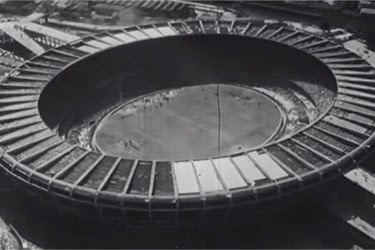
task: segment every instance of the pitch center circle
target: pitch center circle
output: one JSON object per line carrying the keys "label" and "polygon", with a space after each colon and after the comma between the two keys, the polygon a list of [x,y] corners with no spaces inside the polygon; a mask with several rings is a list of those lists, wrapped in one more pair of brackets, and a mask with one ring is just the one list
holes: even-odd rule
{"label": "pitch center circle", "polygon": [[222,84],[205,84],[155,92],[129,101],[112,111],[103,118],[97,126],[93,136],[92,143],[95,148],[108,155],[127,158],[134,158],[148,160],[178,160],[210,158],[237,153],[256,147],[266,142],[273,136],[280,126],[282,118],[278,107],[273,101],[263,94],[247,87]]}

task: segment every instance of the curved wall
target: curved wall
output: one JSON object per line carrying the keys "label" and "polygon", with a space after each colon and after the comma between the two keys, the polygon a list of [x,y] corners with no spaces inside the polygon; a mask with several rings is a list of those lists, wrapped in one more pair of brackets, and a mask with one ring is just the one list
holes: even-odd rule
{"label": "curved wall", "polygon": [[261,39],[229,35],[196,35],[165,37],[133,43],[108,49],[85,58],[73,64],[55,77],[42,92],[39,102],[39,108],[41,116],[49,127],[55,127],[62,124],[67,126],[81,122],[82,118],[94,113],[106,106],[144,94],[158,90],[190,85],[213,83],[237,83],[253,85],[258,82],[276,84],[278,78],[283,78],[321,84],[330,89],[335,90],[336,86],[335,78],[329,69],[317,59],[304,52],[285,45]]}

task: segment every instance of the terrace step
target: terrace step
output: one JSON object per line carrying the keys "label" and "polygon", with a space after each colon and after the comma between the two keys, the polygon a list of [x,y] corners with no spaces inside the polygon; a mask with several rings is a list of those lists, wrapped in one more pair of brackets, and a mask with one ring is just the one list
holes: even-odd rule
{"label": "terrace step", "polygon": [[3,104],[19,103],[26,102],[31,102],[36,101],[40,98],[39,97],[38,95],[26,95],[24,96],[10,97],[4,98],[0,98],[0,105]]}
{"label": "terrace step", "polygon": [[31,109],[27,110],[10,113],[3,115],[0,116],[0,123],[7,122],[15,120],[19,120],[17,119],[33,116],[35,116],[39,114],[38,109]]}
{"label": "terrace step", "polygon": [[[196,161],[192,162],[193,167],[195,174],[196,172],[196,177],[198,181],[201,193],[216,192],[224,190],[224,186],[216,172],[212,160],[203,160],[201,161]],[[140,161],[137,166],[137,168],[133,180],[138,182],[137,188],[130,188],[130,193],[138,193],[147,194],[147,189],[150,185],[149,182],[144,183],[145,187],[144,189],[140,188],[142,185],[142,179],[138,178],[140,172],[143,174],[140,176],[145,176],[148,181],[152,173],[152,162],[142,162]],[[133,181],[132,184],[133,187]]]}
{"label": "terrace step", "polygon": [[33,61],[29,61],[25,64],[31,66],[31,67],[38,66],[49,69],[60,70],[62,69],[62,66],[57,65],[53,64],[51,64],[44,62],[37,61],[31,60]]}
{"label": "terrace step", "polygon": [[103,182],[105,178],[110,172],[111,168],[115,167],[117,167],[113,165],[117,162],[119,162],[117,158],[113,157],[106,156],[99,162],[97,167],[87,176],[86,180],[83,184],[84,187],[92,188],[94,189],[98,189]]}
{"label": "terrace step", "polygon": [[0,134],[1,134],[18,129],[19,128],[23,127],[37,123],[41,123],[42,121],[40,117],[38,116],[33,116],[35,117],[31,117],[14,121],[7,123],[0,124]]}
{"label": "terrace step", "polygon": [[315,57],[322,59],[330,58],[335,57],[348,56],[352,56],[353,54],[352,52],[345,50],[341,51],[335,52],[327,52],[323,53],[311,52]]}
{"label": "terrace step", "polygon": [[353,104],[339,101],[336,101],[334,105],[336,107],[359,114],[361,114],[365,115],[369,117],[375,118],[375,111],[374,111],[370,109]]}
{"label": "terrace step", "polygon": [[340,94],[338,95],[337,96],[337,100],[339,100],[345,102],[354,104],[360,106],[367,107],[372,109],[375,108],[375,103],[371,101],[366,100],[361,98],[355,97]]}
{"label": "terrace step", "polygon": [[114,192],[118,193],[122,193],[124,190],[132,171],[134,163],[136,163],[132,160],[122,159],[117,166],[115,170],[108,180],[105,184],[103,188],[104,191]]}
{"label": "terrace step", "polygon": [[26,160],[30,160],[35,157],[43,153],[49,149],[61,143],[63,141],[58,136],[54,136],[35,145],[30,148],[15,155],[15,157],[18,161],[22,162]]}
{"label": "terrace step", "polygon": [[19,151],[29,147],[35,144],[48,138],[53,136],[55,134],[54,133],[48,130],[43,130],[40,132],[36,132],[30,135],[25,138],[21,139],[6,145],[6,149],[7,153],[11,153]]}
{"label": "terrace step", "polygon": [[345,82],[341,82],[339,81],[338,83],[339,87],[344,88],[352,89],[361,91],[362,90],[366,91],[367,92],[375,92],[375,85],[373,86],[366,85],[355,83]]}
{"label": "terrace step", "polygon": [[30,162],[29,161],[29,166],[30,166],[34,169],[38,169],[42,166],[43,166],[47,163],[48,163],[67,150],[72,148],[72,145],[66,142],[63,143],[47,151],[46,153],[35,159]]}
{"label": "terrace step", "polygon": [[65,182],[73,184],[74,183],[84,174],[87,169],[99,159],[100,159],[101,154],[91,152],[88,154],[70,169],[64,176],[60,176],[59,180],[60,179],[64,180]]}
{"label": "terrace step", "polygon": [[77,147],[68,153],[63,155],[56,161],[49,165],[48,168],[44,168],[40,171],[42,172],[46,175],[50,177],[54,176],[59,173],[67,166],[86,153],[84,149]]}
{"label": "terrace step", "polygon": [[37,75],[19,74],[17,75],[10,75],[8,78],[14,81],[29,81],[42,82],[46,82],[50,80],[50,78],[43,76]]}
{"label": "terrace step", "polygon": [[74,59],[60,56],[53,55],[47,54],[45,54],[41,57],[50,61],[51,61],[63,64],[65,64],[65,65],[70,63],[75,60]]}
{"label": "terrace step", "polygon": [[302,175],[310,171],[313,167],[311,169],[310,164],[311,163],[307,163],[298,156],[291,151],[286,151],[284,147],[273,145],[274,146],[270,146],[267,150],[278,159],[286,165],[290,167],[297,175]]}
{"label": "terrace step", "polygon": [[13,104],[5,106],[0,106],[0,114],[19,110],[19,111],[22,110],[33,109],[37,108],[37,102],[27,102],[29,103]]}
{"label": "terrace step", "polygon": [[329,147],[328,147],[324,144],[320,143],[320,141],[312,139],[313,138],[301,134],[294,138],[294,139],[300,143],[309,147],[324,155],[328,158],[332,160],[332,161],[336,161],[343,156],[343,155],[334,150],[333,150]]}
{"label": "terrace step", "polygon": [[351,131],[352,133],[361,135],[365,135],[367,131],[367,128],[361,126],[356,124],[339,118],[331,115],[330,115],[323,117],[323,121],[324,121],[333,125],[343,130]]}
{"label": "terrace step", "polygon": [[4,144],[29,135],[40,131],[42,130],[46,130],[47,128],[43,123],[39,123],[11,132],[0,136],[0,143]]}
{"label": "terrace step", "polygon": [[282,143],[281,143],[285,148],[286,149],[296,156],[300,156],[299,157],[304,160],[300,160],[303,164],[305,160],[306,161],[305,165],[310,167],[310,169],[313,168],[320,168],[330,162],[325,159],[320,157],[315,153],[311,151],[297,143],[292,140],[288,140]]}
{"label": "terrace step", "polygon": [[50,69],[43,68],[29,67],[24,67],[26,66],[17,68],[17,72],[24,73],[28,74],[27,73],[39,75],[53,75],[57,73],[58,73],[58,71]]}
{"label": "terrace step", "polygon": [[10,82],[9,81],[1,83],[0,88],[8,89],[11,88],[31,88],[41,88],[45,86],[45,83],[37,82],[22,82],[24,81],[16,82]]}
{"label": "terrace step", "polygon": [[367,71],[349,70],[343,70],[339,69],[341,70],[332,70],[336,75],[343,76],[347,76],[362,77],[366,79],[372,79],[374,82],[375,80],[375,72],[372,70]]}
{"label": "terrace step", "polygon": [[306,50],[311,53],[320,53],[330,51],[340,50],[343,47],[339,45],[334,45],[329,42],[328,40],[322,40],[313,43],[304,45],[305,46],[298,47],[299,49]]}
{"label": "terrace step", "polygon": [[326,143],[326,145],[329,145],[336,149],[336,151],[340,152],[340,151],[345,153],[349,152],[355,148],[351,143],[349,144],[344,141],[339,139],[335,137],[332,137],[330,132],[326,133],[322,131],[312,128],[311,129],[304,131],[304,134],[320,142]]}
{"label": "terrace step", "polygon": [[289,176],[289,173],[287,173],[292,169],[288,169],[289,171],[285,170],[285,165],[281,164],[277,164],[280,162],[276,162],[275,163],[274,158],[270,157],[267,153],[261,153],[261,154],[256,151],[253,151],[248,154],[250,158],[261,171],[270,179],[274,181],[278,180],[279,179],[284,178]]}
{"label": "terrace step", "polygon": [[332,69],[337,69],[335,70],[342,69],[351,69],[364,70],[368,70],[373,68],[370,65],[366,64],[328,64],[328,66]]}
{"label": "terrace step", "polygon": [[347,64],[354,63],[363,63],[363,59],[356,57],[352,57],[350,58],[321,58],[322,61],[327,64],[332,63],[349,63]]}
{"label": "terrace step", "polygon": [[357,83],[362,83],[370,85],[374,85],[374,80],[365,78],[358,77],[354,77],[339,75],[340,76],[336,76],[336,79],[340,81],[350,82]]}
{"label": "terrace step", "polygon": [[361,98],[371,100],[375,100],[375,94],[372,94],[361,91],[347,89],[339,88],[338,91],[338,93],[347,95]]}
{"label": "terrace step", "polygon": [[374,120],[358,114],[338,108],[333,108],[330,110],[330,114],[340,118],[345,119],[354,123],[356,123],[360,125],[364,125],[366,127],[373,127],[374,121]]}
{"label": "terrace step", "polygon": [[16,96],[31,95],[38,94],[40,93],[40,89],[20,89],[16,90],[0,90],[0,97],[6,96],[4,97]]}
{"label": "terrace step", "polygon": [[[350,134],[345,126],[345,125],[349,125],[351,126],[352,124],[344,122],[343,122],[334,118],[331,120],[326,119],[328,122],[320,122],[313,127],[336,137],[342,140],[358,145],[364,141],[364,140],[363,136],[359,135],[355,135],[351,133]],[[354,128],[355,126],[351,127]]]}

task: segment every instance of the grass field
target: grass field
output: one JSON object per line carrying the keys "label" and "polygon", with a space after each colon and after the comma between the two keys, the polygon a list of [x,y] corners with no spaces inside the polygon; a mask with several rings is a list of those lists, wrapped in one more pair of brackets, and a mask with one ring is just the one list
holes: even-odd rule
{"label": "grass field", "polygon": [[[205,158],[231,154],[258,146],[268,140],[279,127],[281,120],[281,115],[275,103],[262,94],[251,89],[233,85],[211,84],[209,85],[194,86],[154,93],[126,103],[106,116],[98,125],[93,137],[93,144],[101,151],[109,155],[143,159],[176,160]],[[216,95],[218,88],[220,95]]]}

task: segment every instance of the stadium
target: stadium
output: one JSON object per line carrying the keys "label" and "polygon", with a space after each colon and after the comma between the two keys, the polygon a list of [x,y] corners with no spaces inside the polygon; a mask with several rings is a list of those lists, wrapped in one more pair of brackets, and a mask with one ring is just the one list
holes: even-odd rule
{"label": "stadium", "polygon": [[375,71],[369,63],[334,40],[299,29],[282,22],[237,19],[229,21],[192,20],[165,22],[114,29],[88,36],[51,49],[26,61],[12,71],[1,82],[0,140],[2,152],[1,166],[14,182],[36,198],[60,210],[87,218],[130,227],[171,227],[246,223],[266,205],[273,209],[283,198],[296,196],[303,190],[314,188],[357,166],[373,151],[374,139],[373,82],[375,78]]}

